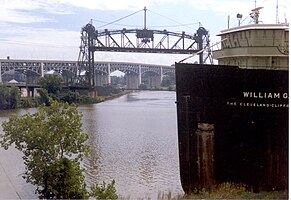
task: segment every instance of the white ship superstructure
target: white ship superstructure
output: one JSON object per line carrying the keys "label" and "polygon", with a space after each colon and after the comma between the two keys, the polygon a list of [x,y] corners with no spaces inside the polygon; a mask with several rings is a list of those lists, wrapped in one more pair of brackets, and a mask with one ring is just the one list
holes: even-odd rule
{"label": "white ship superstructure", "polygon": [[288,70],[289,66],[289,24],[259,24],[258,15],[258,10],[263,7],[251,10],[253,11],[252,16],[254,16],[254,24],[240,26],[223,30],[217,35],[221,37],[221,49],[213,51],[213,57],[218,60],[218,65],[233,65],[241,67],[239,68],[262,69],[267,69]]}

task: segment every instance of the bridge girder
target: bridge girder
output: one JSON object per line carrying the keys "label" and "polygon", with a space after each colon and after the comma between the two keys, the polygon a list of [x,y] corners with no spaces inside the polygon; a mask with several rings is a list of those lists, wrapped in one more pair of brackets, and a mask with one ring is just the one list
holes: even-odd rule
{"label": "bridge girder", "polygon": [[[132,29],[110,30],[106,29],[101,31],[95,30],[95,27],[90,23],[81,29],[81,43],[78,61],[80,69],[87,71],[89,88],[94,84],[94,51],[121,52],[155,53],[184,54],[193,54],[197,53],[199,56],[199,63],[204,64],[209,57],[212,64],[213,63],[210,51],[204,59],[203,49],[208,49],[210,44],[209,33],[204,27],[200,27],[195,34],[191,35],[184,32],[178,33],[165,30],[149,30],[145,28],[143,29]],[[136,42],[132,41],[136,38]]]}
{"label": "bridge girder", "polygon": [[7,61],[5,62],[1,62],[1,74],[8,73],[6,72],[13,71],[29,71],[34,73],[38,75],[40,75],[40,70],[41,66],[40,63],[33,62],[29,61],[25,62],[15,62]]}
{"label": "bridge girder", "polygon": [[[0,74],[2,75],[10,71],[22,71],[33,72],[35,75],[40,76],[44,75],[44,73],[52,70],[62,74],[62,72],[67,71],[76,76],[77,74],[82,72],[78,66],[78,62],[74,61],[56,61],[34,60],[36,61],[30,60],[0,60]],[[137,74],[143,74],[149,71],[151,71],[159,75],[163,75],[169,73],[174,73],[175,71],[174,66],[159,65],[138,63],[114,62],[94,62],[94,70],[96,73],[100,71],[103,75],[107,75],[117,70],[125,73],[129,73],[129,72]]]}
{"label": "bridge girder", "polygon": [[[165,30],[132,29],[112,30],[106,29],[102,31],[95,30],[94,26],[87,24],[82,30],[83,37],[87,34],[86,38],[91,38],[93,41],[93,45],[89,45],[86,41],[86,46],[88,49],[88,51],[104,51],[127,52],[156,53],[164,53],[187,54],[191,54],[196,53],[203,48],[203,43],[205,43],[209,38],[208,32],[201,26],[198,30],[196,34],[191,35],[184,32],[178,33]],[[132,41],[136,38],[136,42]]]}
{"label": "bridge girder", "polygon": [[41,76],[42,71],[47,72],[52,70],[60,72],[65,70],[73,74],[77,74],[77,63],[75,62],[61,61],[38,61],[18,60],[4,60],[6,61],[1,61],[1,74],[3,74],[7,72],[12,70],[23,71],[29,71],[33,72],[38,75]]}

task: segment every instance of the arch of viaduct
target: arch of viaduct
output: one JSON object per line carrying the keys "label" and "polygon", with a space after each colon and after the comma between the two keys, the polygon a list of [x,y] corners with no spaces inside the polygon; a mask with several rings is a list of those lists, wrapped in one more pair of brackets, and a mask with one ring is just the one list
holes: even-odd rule
{"label": "arch of viaduct", "polygon": [[[127,83],[127,87],[131,89],[136,89],[142,82],[142,75],[150,72],[150,77],[153,87],[160,85],[164,75],[175,72],[174,66],[161,65],[138,63],[116,62],[94,62],[94,72],[95,86],[101,86],[106,84],[110,84],[110,74],[115,71],[120,71],[124,73],[126,78]],[[21,71],[22,73],[29,72],[33,73],[37,76],[43,77],[46,73],[52,70],[61,74],[65,71],[70,73],[76,77],[83,72],[79,70],[78,61],[73,61],[33,60],[5,60],[0,60],[0,82],[2,82],[2,75],[10,71]]]}

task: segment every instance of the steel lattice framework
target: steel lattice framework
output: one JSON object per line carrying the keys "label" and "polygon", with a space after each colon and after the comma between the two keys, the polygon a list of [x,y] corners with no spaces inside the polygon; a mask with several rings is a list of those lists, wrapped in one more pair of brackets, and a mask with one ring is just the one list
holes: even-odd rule
{"label": "steel lattice framework", "polygon": [[90,22],[81,29],[81,42],[78,62],[80,69],[87,71],[89,83],[90,86],[94,84],[94,51],[122,52],[156,53],[183,54],[199,54],[199,63],[204,64],[208,58],[212,62],[211,52],[204,53],[203,50],[208,50],[210,46],[209,32],[204,28],[200,26],[195,34],[191,35],[184,32],[178,33],[165,30],[149,30],[145,28],[143,29],[131,29],[111,30],[105,29],[101,31],[96,30],[94,26]]}

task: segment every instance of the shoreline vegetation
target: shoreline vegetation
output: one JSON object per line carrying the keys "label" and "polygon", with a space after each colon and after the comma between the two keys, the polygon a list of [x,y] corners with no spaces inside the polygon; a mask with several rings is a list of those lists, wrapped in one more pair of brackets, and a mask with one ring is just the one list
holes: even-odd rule
{"label": "shoreline vegetation", "polygon": [[[282,199],[289,199],[289,196],[288,191],[263,191],[256,193],[249,189],[246,184],[239,183],[225,182],[212,187],[211,191],[205,190],[206,189],[202,189],[199,191],[193,191],[193,193],[189,194],[185,194],[173,195],[170,191],[165,193],[166,192],[159,192],[157,196],[157,200],[187,200],[202,199],[206,200],[219,199]],[[120,199],[124,199],[125,200],[130,198],[125,198],[121,197]],[[145,199],[149,199],[151,198],[147,198]]]}
{"label": "shoreline vegetation", "polygon": [[[79,105],[86,104],[94,104],[99,103],[117,98],[135,91],[146,91],[150,89],[138,89],[132,90],[116,89],[116,88],[112,90],[113,86],[106,94],[101,95],[97,95],[93,97],[88,94],[81,95],[77,92],[67,91],[56,94],[49,94],[45,89],[41,88],[37,89],[39,96],[33,97],[21,97],[17,87],[13,86],[9,87],[0,84],[0,110],[6,110],[22,108],[27,108],[38,107],[45,102],[50,98],[59,102],[66,103],[70,103],[68,104],[74,103]],[[170,88],[157,88],[156,89],[152,89],[149,91],[176,91]]]}
{"label": "shoreline vegetation", "polygon": [[244,184],[240,184],[236,183],[227,182],[225,183],[220,184],[211,190],[210,192],[202,189],[201,191],[192,194],[184,195],[184,196],[180,198],[179,197],[176,199],[288,199],[288,191],[268,191],[254,192],[248,188],[248,186]]}
{"label": "shoreline vegetation", "polygon": [[[34,91],[32,97],[22,97],[25,95],[21,95],[20,89],[17,86],[18,82],[6,85],[0,83],[0,110],[13,109],[18,108],[22,108],[37,107],[44,103],[48,106],[48,99],[50,98],[53,100],[64,103],[87,104],[91,104],[98,103],[127,94],[134,90],[125,90],[124,88],[126,84],[125,78],[123,77],[112,76],[112,85],[107,85],[94,87],[93,91],[84,88],[85,82],[80,83],[74,86],[66,86],[64,82],[68,83],[60,76],[55,74],[51,74],[32,81],[37,84],[41,87],[37,89],[37,92]],[[155,88],[151,88],[146,84],[140,84],[137,90],[156,90],[175,91],[175,78],[174,74],[170,74],[172,75],[165,76],[160,86]]]}
{"label": "shoreline vegetation", "polygon": [[60,90],[59,92],[55,93],[49,93],[47,89],[43,88],[36,89],[39,95],[35,97],[22,97],[18,88],[14,86],[10,87],[5,86],[0,84],[0,110],[6,110],[22,108],[27,108],[38,107],[42,104],[48,105],[49,99],[51,99],[59,102],[72,104],[72,103],[80,105],[83,104],[91,104],[100,103],[105,101],[114,99],[127,94],[131,92],[131,91],[124,90],[111,88],[104,89],[107,91],[101,95],[95,96],[93,97],[87,94],[80,94],[79,92],[65,91]]}
{"label": "shoreline vegetation", "polygon": [[[210,192],[204,189],[203,189],[199,191],[194,191],[193,193],[189,194],[183,194],[173,195],[171,191],[167,192],[158,192],[156,200],[187,200],[202,199],[206,200],[219,199],[281,199],[279,200],[285,199],[289,199],[289,196],[288,191],[263,191],[256,193],[248,189],[247,185],[242,184],[227,182],[226,183],[222,183],[213,188]],[[119,199],[125,200],[130,199],[130,195],[129,197],[125,197],[119,196]],[[147,198],[137,198],[140,199],[152,199],[149,197]]]}
{"label": "shoreline vegetation", "polygon": [[109,85],[105,86],[100,86],[94,89],[93,95],[88,91],[80,90],[82,91],[72,91],[62,87],[63,86],[45,86],[45,85],[40,88],[36,89],[37,93],[34,97],[22,97],[20,91],[17,86],[11,85],[7,86],[0,83],[0,110],[7,110],[21,108],[27,108],[38,107],[43,104],[48,106],[50,99],[61,103],[76,104],[80,105],[85,104],[93,104],[100,103],[105,101],[114,99],[119,97],[130,93],[134,91],[144,91],[148,90],[155,91],[175,91],[175,87],[165,87],[150,89],[142,88],[131,90],[127,90],[113,86]]}
{"label": "shoreline vegetation", "polygon": [[[88,94],[83,94],[82,96],[79,92],[66,91],[56,94],[49,94],[46,89],[42,88],[36,89],[40,96],[32,97],[21,97],[19,92],[16,86],[9,87],[0,84],[0,110],[5,110],[21,108],[27,108],[38,107],[45,102],[50,98],[59,102],[68,103],[70,104],[73,103],[81,105],[84,104],[93,104],[100,103],[105,101],[114,99],[130,93],[134,91],[142,91],[140,90],[146,91],[150,89],[141,89],[131,90],[117,89],[113,87],[105,94],[93,97]],[[157,88],[156,89],[152,89],[149,91],[176,91],[170,88]]]}

